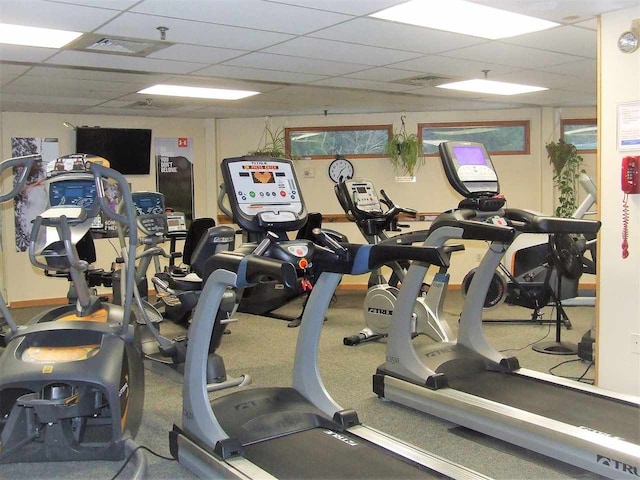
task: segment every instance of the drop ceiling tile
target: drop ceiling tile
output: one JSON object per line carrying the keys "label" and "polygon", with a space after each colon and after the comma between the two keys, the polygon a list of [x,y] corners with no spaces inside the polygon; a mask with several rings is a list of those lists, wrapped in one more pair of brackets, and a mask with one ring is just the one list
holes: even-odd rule
{"label": "drop ceiling tile", "polygon": [[245,54],[248,51],[242,50],[236,50],[194,45],[187,45],[182,44],[171,46],[167,48],[151,54],[146,58],[152,58],[187,61],[212,64],[217,63]]}
{"label": "drop ceiling tile", "polygon": [[597,17],[595,17],[581,22],[575,23],[574,22],[573,26],[587,29],[595,31],[597,31],[598,25],[598,21]]}
{"label": "drop ceiling tile", "polygon": [[345,75],[346,77],[367,80],[388,82],[391,81],[395,81],[421,75],[423,73],[417,70],[412,72],[408,70],[388,68],[386,67],[376,67]]}
{"label": "drop ceiling tile", "polygon": [[438,53],[486,42],[482,39],[454,33],[435,30],[372,18],[359,18],[338,25],[320,30],[309,35],[318,38],[348,42],[359,44],[427,54]]}
{"label": "drop ceiling tile", "polygon": [[29,75],[51,78],[89,80],[93,80],[124,83],[128,83],[136,85],[144,85],[153,82],[157,83],[169,77],[166,75],[151,73],[132,73],[112,71],[91,70],[73,67],[69,68],[58,66],[43,66],[34,66],[30,71]]}
{"label": "drop ceiling tile", "polygon": [[310,74],[272,70],[239,67],[228,65],[216,65],[196,71],[195,74],[200,75],[218,77],[225,77],[270,82],[293,83],[306,83],[325,78],[327,76]]}
{"label": "drop ceiling tile", "polygon": [[292,56],[257,52],[259,53],[253,53],[224,62],[225,65],[274,70],[279,71],[324,75],[340,75],[354,72],[368,68],[367,65],[355,63],[359,58],[352,58],[354,63],[349,63],[337,61],[320,60],[302,56]]}
{"label": "drop ceiling tile", "polygon": [[[257,50],[293,38],[292,35],[243,28],[170,18],[153,15],[147,15],[127,12],[98,29],[97,33],[109,35],[158,40],[159,36],[158,26],[164,26],[170,28],[166,33],[166,40],[172,42],[244,50]],[[180,2],[181,6],[187,2]]]}
{"label": "drop ceiling tile", "polygon": [[335,77],[316,81],[311,84],[318,85],[335,87],[385,91],[392,92],[404,92],[417,88],[414,86],[394,83],[374,81],[342,77]]}
{"label": "drop ceiling tile", "polygon": [[503,42],[518,45],[562,53],[596,59],[597,36],[595,32],[582,28],[571,26],[564,26],[557,28],[523,35],[503,40]]}
{"label": "drop ceiling tile", "polygon": [[32,93],[26,94],[12,91],[11,87],[7,87],[5,90],[10,97],[10,101],[16,103],[51,105],[62,105],[81,106],[94,105],[101,102],[101,100],[96,98],[89,98],[71,95],[72,96],[41,95],[37,95]]}
{"label": "drop ceiling tile", "polygon": [[28,71],[31,67],[27,65],[16,65],[12,64],[0,63],[0,82],[5,82],[10,79],[14,79]]}
{"label": "drop ceiling tile", "polygon": [[421,56],[416,53],[354,44],[306,37],[299,37],[289,41],[264,49],[265,53],[270,53],[328,60],[349,63],[349,62],[370,65],[380,66],[395,62],[407,60]]}
{"label": "drop ceiling tile", "polygon": [[131,83],[116,82],[104,80],[73,79],[63,78],[45,77],[29,73],[13,82],[12,87],[24,89],[34,89],[46,92],[50,94],[72,95],[76,93],[98,98],[110,98],[115,95],[119,95],[136,91],[144,87],[146,83],[141,82],[136,85]]}
{"label": "drop ceiling tile", "polygon": [[[403,3],[407,0],[324,0],[320,1],[316,0],[273,0],[273,3],[280,3],[299,6],[353,15],[368,15],[401,3]],[[272,0],[264,0],[270,3],[272,3]]]}
{"label": "drop ceiling tile", "polygon": [[463,60],[484,61],[494,64],[525,68],[529,69],[577,61],[582,59],[581,57],[520,46],[497,42],[489,42],[484,44],[463,48],[458,50],[447,52],[446,56]]}
{"label": "drop ceiling tile", "polygon": [[564,23],[572,23],[578,21],[583,21],[604,12],[612,11],[633,6],[639,6],[637,0],[599,0],[579,1],[573,0],[565,1],[533,0],[473,0],[474,2],[523,14],[554,21]]}
{"label": "drop ceiling tile", "polygon": [[77,5],[81,5],[91,7],[103,8],[104,9],[119,10],[119,11],[127,9],[136,4],[140,0],[107,0],[109,1],[101,0],[45,0],[51,3],[56,3]]}
{"label": "drop ceiling tile", "polygon": [[[494,73],[507,73],[521,69],[516,67],[502,65],[498,65],[489,61],[485,62],[469,60],[461,60],[457,58],[453,58],[435,55],[430,55],[407,61],[394,63],[390,66],[396,69],[405,69],[414,72],[418,71],[424,74],[435,74],[447,76],[454,78],[479,78],[483,75],[482,70],[489,70]],[[406,76],[407,78],[416,76],[410,73]]]}
{"label": "drop ceiling tile", "polygon": [[504,74],[492,75],[492,79],[500,81],[510,82],[543,87],[551,89],[552,88],[560,88],[571,89],[576,80],[575,77],[536,70],[520,70],[520,71]]}
{"label": "drop ceiling tile", "polygon": [[118,15],[119,11],[62,3],[56,3],[40,0],[0,0],[0,19],[5,23],[68,30],[82,32],[89,32]]}
{"label": "drop ceiling tile", "polygon": [[135,12],[234,26],[286,33],[297,34],[304,34],[337,23],[348,20],[351,16],[330,12],[277,3],[270,3],[258,0],[194,0],[183,2],[160,0],[145,0],[131,10]]}
{"label": "drop ceiling tile", "polygon": [[4,44],[0,44],[0,61],[8,61],[31,62],[37,63],[41,62],[55,54],[58,50],[54,49],[37,47],[21,46]]}
{"label": "drop ceiling tile", "polygon": [[578,77],[591,78],[595,79],[597,65],[595,60],[581,60],[579,61],[545,67],[539,69],[544,71],[561,74],[570,75]]}
{"label": "drop ceiling tile", "polygon": [[49,64],[70,65],[107,69],[111,68],[116,69],[134,71],[176,73],[188,73],[203,67],[205,64],[190,62],[185,62],[137,57],[92,53],[76,51],[63,51],[54,56],[45,63]]}

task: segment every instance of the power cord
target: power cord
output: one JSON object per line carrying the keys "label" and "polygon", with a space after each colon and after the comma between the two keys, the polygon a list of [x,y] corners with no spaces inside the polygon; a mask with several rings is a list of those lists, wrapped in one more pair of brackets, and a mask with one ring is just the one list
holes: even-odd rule
{"label": "power cord", "polygon": [[583,360],[579,358],[564,361],[557,364],[549,369],[548,372],[553,375],[558,377],[585,383],[593,385],[595,380],[591,379],[584,380],[584,378],[588,372],[594,364],[594,362],[589,362],[589,364],[583,373],[578,377],[574,377],[562,375],[554,374],[554,370],[563,365],[575,362],[579,362]]}
{"label": "power cord", "polygon": [[548,329],[545,335],[539,339],[532,342],[520,348],[515,348],[499,350],[500,353],[515,351],[521,351],[526,349],[544,340],[550,335],[551,329],[551,323],[548,323]]}
{"label": "power cord", "polygon": [[114,480],[121,474],[132,459],[136,452],[141,449],[145,450],[155,456],[161,459],[171,461],[176,461],[175,458],[162,455],[145,446],[138,446],[128,456],[123,464],[116,473],[112,476],[110,480]]}

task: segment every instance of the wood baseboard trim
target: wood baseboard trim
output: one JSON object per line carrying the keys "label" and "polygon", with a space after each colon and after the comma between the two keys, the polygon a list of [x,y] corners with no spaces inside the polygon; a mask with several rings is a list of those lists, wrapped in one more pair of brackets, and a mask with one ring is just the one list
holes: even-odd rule
{"label": "wood baseboard trim", "polygon": [[[14,309],[34,307],[59,306],[67,303],[67,297],[62,297],[60,298],[39,299],[33,300],[17,301],[9,303],[9,307]],[[338,291],[367,291],[367,284],[340,284],[338,287]],[[580,291],[585,290],[595,290],[597,284],[593,283],[580,284]],[[461,291],[461,284],[449,284],[448,289],[452,291]],[[155,291],[150,290],[148,295],[155,295]],[[105,294],[100,296],[106,296],[112,299],[111,294]]]}

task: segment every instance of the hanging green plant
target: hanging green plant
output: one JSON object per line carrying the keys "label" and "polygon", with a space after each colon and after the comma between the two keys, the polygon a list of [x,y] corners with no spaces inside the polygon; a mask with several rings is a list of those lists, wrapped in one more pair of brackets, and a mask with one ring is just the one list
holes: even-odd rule
{"label": "hanging green plant", "polygon": [[574,213],[578,205],[578,178],[580,174],[586,172],[581,167],[583,159],[578,153],[577,148],[573,144],[564,142],[561,138],[557,143],[553,141],[545,145],[550,163],[552,164],[554,173],[553,180],[559,194],[559,204],[556,208],[555,212],[556,216],[568,218]]}
{"label": "hanging green plant", "polygon": [[424,158],[417,134],[406,134],[405,118],[404,114],[401,118],[402,125],[400,131],[393,134],[386,146],[386,153],[396,172],[405,173],[412,177],[415,176],[415,172],[420,166],[424,164]]}
{"label": "hanging green plant", "polygon": [[275,131],[271,129],[269,120],[267,119],[258,147],[254,150],[248,152],[248,155],[257,156],[265,156],[279,158],[290,158],[286,155],[285,128],[281,127],[275,130]]}

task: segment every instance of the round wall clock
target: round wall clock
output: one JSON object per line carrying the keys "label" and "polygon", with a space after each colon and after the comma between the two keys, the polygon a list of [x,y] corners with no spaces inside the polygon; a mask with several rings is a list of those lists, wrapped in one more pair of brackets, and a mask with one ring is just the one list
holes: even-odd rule
{"label": "round wall clock", "polygon": [[335,183],[339,183],[345,180],[353,178],[354,174],[354,168],[352,163],[347,159],[342,156],[338,155],[331,163],[328,168],[328,174],[331,180]]}

